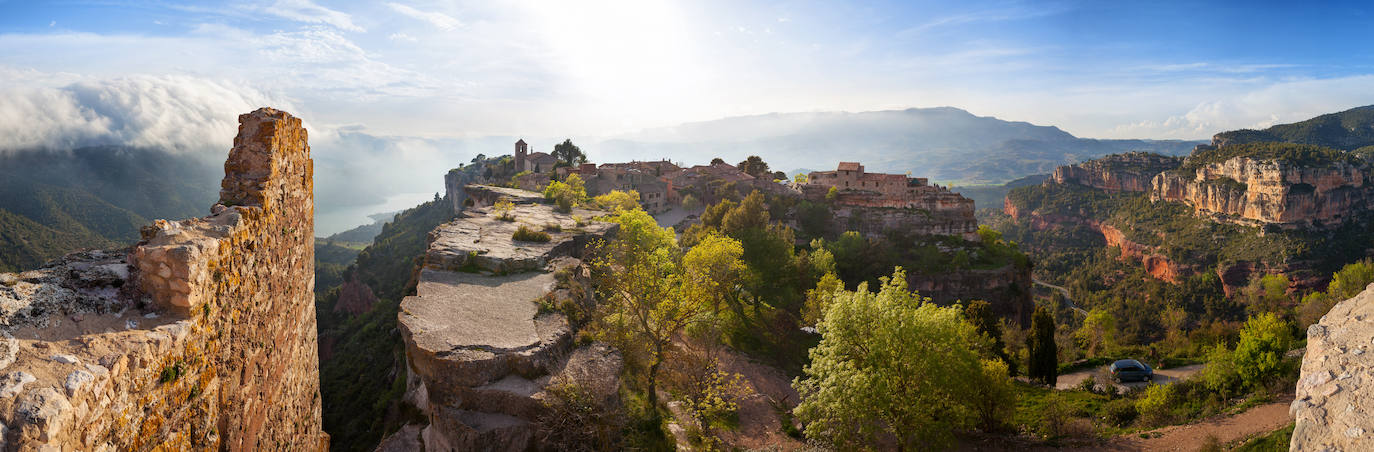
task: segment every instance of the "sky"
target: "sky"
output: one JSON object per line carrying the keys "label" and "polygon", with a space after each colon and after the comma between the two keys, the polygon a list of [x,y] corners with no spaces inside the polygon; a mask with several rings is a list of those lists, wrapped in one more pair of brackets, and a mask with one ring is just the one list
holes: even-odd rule
{"label": "sky", "polygon": [[[100,144],[128,144],[189,151],[226,148],[234,132],[236,115],[269,104],[306,119],[318,165],[334,171],[318,185],[357,189],[362,173],[375,173],[376,197],[359,192],[320,199],[322,205],[375,202],[389,194],[427,191],[458,154],[493,153],[484,137],[606,138],[683,123],[774,112],[857,111],[953,106],[981,115],[1058,127],[1083,138],[1205,139],[1220,131],[1290,122],[1374,102],[1374,37],[1370,2],[1288,2],[914,1],[874,2],[695,0],[557,1],[365,1],[267,0],[238,2],[35,1],[0,0],[0,151]],[[407,177],[417,167],[435,174]]]}
{"label": "sky", "polygon": [[1367,32],[1373,16],[1369,2],[1323,2],[1321,6],[1260,2],[870,2],[621,1],[327,2],[284,0],[222,4],[218,2],[0,1],[0,81],[49,87],[105,83],[129,77],[182,77],[178,81],[233,90],[240,101],[277,101],[321,126],[360,126],[376,134],[435,138],[498,135],[613,135],[651,127],[768,112],[893,109],[952,105],[982,115],[1058,126],[1080,137],[1202,139],[1227,128],[1257,127],[1374,102],[1374,40]]}

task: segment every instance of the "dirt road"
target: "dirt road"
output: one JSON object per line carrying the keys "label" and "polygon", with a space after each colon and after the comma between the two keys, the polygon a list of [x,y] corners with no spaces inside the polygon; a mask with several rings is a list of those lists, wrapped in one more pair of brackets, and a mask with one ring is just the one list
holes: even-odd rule
{"label": "dirt road", "polygon": [[1167,427],[1137,434],[1117,437],[1110,441],[1107,449],[1116,450],[1147,451],[1193,451],[1203,444],[1210,436],[1214,437],[1222,444],[1233,443],[1276,430],[1294,421],[1289,414],[1289,407],[1293,399],[1291,394],[1279,400],[1252,408],[1234,416],[1220,415],[1194,423]]}
{"label": "dirt road", "polygon": [[1051,289],[1060,292],[1065,300],[1074,311],[1082,315],[1087,315],[1087,311],[1076,306],[1067,289],[1061,286],[1050,284],[1033,277],[1032,279],[1034,284],[1043,286]]}
{"label": "dirt road", "polygon": [[[1105,386],[1101,386],[1110,381],[1105,366],[1065,374],[1058,377],[1055,388],[1059,390],[1064,390],[1076,388],[1084,380],[1091,375],[1096,379],[1100,389]],[[1196,364],[1168,369],[1155,369],[1153,383],[1160,384],[1172,383],[1189,377],[1200,371],[1204,366],[1200,364]],[[1129,382],[1125,383],[1114,383],[1119,390],[1139,388],[1148,385],[1148,382]]]}

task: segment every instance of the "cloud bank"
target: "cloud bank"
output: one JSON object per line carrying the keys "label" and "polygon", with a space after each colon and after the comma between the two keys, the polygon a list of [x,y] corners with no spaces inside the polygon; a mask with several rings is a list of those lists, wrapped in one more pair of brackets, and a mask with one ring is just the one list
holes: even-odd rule
{"label": "cloud bank", "polygon": [[46,74],[33,71],[0,68],[0,152],[37,149],[64,150],[85,146],[118,145],[155,148],[177,153],[200,152],[227,147],[237,129],[237,115],[264,106],[290,109],[291,103],[251,88],[228,82],[176,75],[145,76],[141,75],[105,79],[73,77],[61,74]]}

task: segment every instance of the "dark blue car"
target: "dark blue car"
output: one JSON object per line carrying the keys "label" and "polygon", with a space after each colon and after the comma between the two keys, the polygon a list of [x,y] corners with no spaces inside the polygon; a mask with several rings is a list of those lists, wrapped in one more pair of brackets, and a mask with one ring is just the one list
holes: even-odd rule
{"label": "dark blue car", "polygon": [[1135,381],[1151,381],[1153,377],[1153,370],[1147,365],[1135,359],[1123,359],[1115,362],[1110,365],[1109,369],[1112,379],[1118,382]]}

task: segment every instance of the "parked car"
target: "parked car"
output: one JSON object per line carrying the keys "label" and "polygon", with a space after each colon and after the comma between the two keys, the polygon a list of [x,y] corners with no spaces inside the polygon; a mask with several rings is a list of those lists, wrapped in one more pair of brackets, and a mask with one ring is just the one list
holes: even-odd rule
{"label": "parked car", "polygon": [[1152,381],[1153,375],[1153,369],[1149,366],[1135,359],[1123,359],[1110,364],[1109,371],[1112,379],[1118,382],[1135,381]]}

